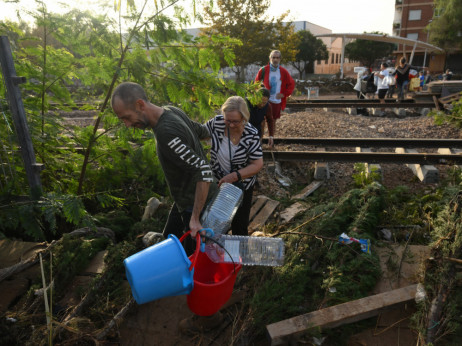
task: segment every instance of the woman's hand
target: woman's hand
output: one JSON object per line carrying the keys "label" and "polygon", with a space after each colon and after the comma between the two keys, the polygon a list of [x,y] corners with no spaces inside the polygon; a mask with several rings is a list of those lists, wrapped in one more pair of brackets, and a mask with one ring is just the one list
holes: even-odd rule
{"label": "woman's hand", "polygon": [[222,184],[223,183],[233,183],[237,181],[238,181],[238,177],[236,172],[232,172],[221,178],[218,184],[219,188]]}

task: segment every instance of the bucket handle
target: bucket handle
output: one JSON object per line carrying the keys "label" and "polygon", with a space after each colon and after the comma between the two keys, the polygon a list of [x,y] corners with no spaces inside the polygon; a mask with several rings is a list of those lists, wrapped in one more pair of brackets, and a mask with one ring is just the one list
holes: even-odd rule
{"label": "bucket handle", "polygon": [[[196,234],[196,247],[194,254],[194,258],[192,263],[190,267],[189,268],[190,272],[194,268],[197,260],[200,248],[197,244],[200,244],[201,239],[200,238],[200,234],[198,231]],[[182,236],[179,240],[181,243],[191,232],[190,230],[185,233]]]}
{"label": "bucket handle", "polygon": [[233,258],[229,252],[228,252],[226,248],[214,239],[212,238],[214,237],[210,237],[206,235],[202,237],[204,237],[207,240],[209,240],[215,243],[223,249],[229,256],[233,264],[234,268],[234,274],[236,270],[236,264]]}

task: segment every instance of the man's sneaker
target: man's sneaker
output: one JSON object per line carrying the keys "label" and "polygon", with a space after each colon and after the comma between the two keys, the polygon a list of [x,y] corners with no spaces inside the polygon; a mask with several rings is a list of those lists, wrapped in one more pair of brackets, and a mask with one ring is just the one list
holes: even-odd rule
{"label": "man's sneaker", "polygon": [[217,327],[222,324],[223,320],[223,315],[220,311],[211,316],[201,316],[195,315],[189,318],[184,319],[179,322],[179,328],[182,333],[187,334],[195,334],[209,331]]}

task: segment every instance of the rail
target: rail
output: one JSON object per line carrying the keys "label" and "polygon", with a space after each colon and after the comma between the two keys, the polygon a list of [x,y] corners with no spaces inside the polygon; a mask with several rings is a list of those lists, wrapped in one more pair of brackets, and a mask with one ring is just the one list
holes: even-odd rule
{"label": "rail", "polygon": [[399,163],[428,165],[437,164],[462,164],[462,155],[458,154],[444,154],[422,153],[397,153],[381,152],[377,153],[365,152],[332,152],[326,151],[322,152],[318,151],[263,151],[263,159],[269,161],[299,161],[334,162],[357,162],[380,163]]}
{"label": "rail", "polygon": [[[426,148],[462,148],[462,139],[438,139],[406,138],[317,138],[295,137],[274,137],[274,144],[294,144],[329,147],[327,146],[360,147],[372,147],[376,148],[383,147]],[[263,143],[267,145],[268,139],[263,137]]]}
{"label": "rail", "polygon": [[360,100],[319,100],[319,102],[314,102],[310,101],[301,103],[288,103],[287,108],[291,110],[296,110],[310,108],[436,108],[435,102],[390,102],[380,103],[373,100],[368,100],[364,101]]}

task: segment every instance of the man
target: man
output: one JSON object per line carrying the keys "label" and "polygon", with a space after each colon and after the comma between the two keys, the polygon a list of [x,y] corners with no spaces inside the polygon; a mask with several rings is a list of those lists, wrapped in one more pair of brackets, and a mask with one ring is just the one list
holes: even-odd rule
{"label": "man", "polygon": [[387,70],[388,66],[385,62],[380,65],[380,73],[376,75],[378,76],[377,83],[377,89],[378,97],[380,101],[380,103],[385,104],[385,97],[388,91],[389,86],[388,85],[387,80],[389,75],[389,71]]}
{"label": "man", "polygon": [[274,130],[276,127],[276,120],[280,118],[282,110],[285,110],[287,99],[292,93],[295,87],[295,83],[289,72],[284,68],[280,66],[281,58],[281,52],[277,50],[273,50],[270,54],[269,58],[270,60],[269,64],[259,70],[255,79],[255,81],[262,81],[264,85],[270,92],[270,96],[269,101],[271,105],[274,124]]}
{"label": "man", "polygon": [[[124,82],[117,86],[112,94],[111,105],[118,118],[127,126],[141,129],[152,128],[156,139],[156,145],[158,158],[164,172],[165,178],[174,202],[163,232],[164,237],[173,234],[180,238],[184,230],[190,229],[193,240],[198,231],[202,229],[200,221],[200,214],[207,200],[211,198],[217,186],[214,182],[213,174],[199,139],[210,137],[207,130],[200,124],[193,121],[180,109],[170,106],[160,107],[149,102],[143,88],[136,83]],[[190,237],[185,240],[185,250],[188,255],[192,254],[195,247]]]}

